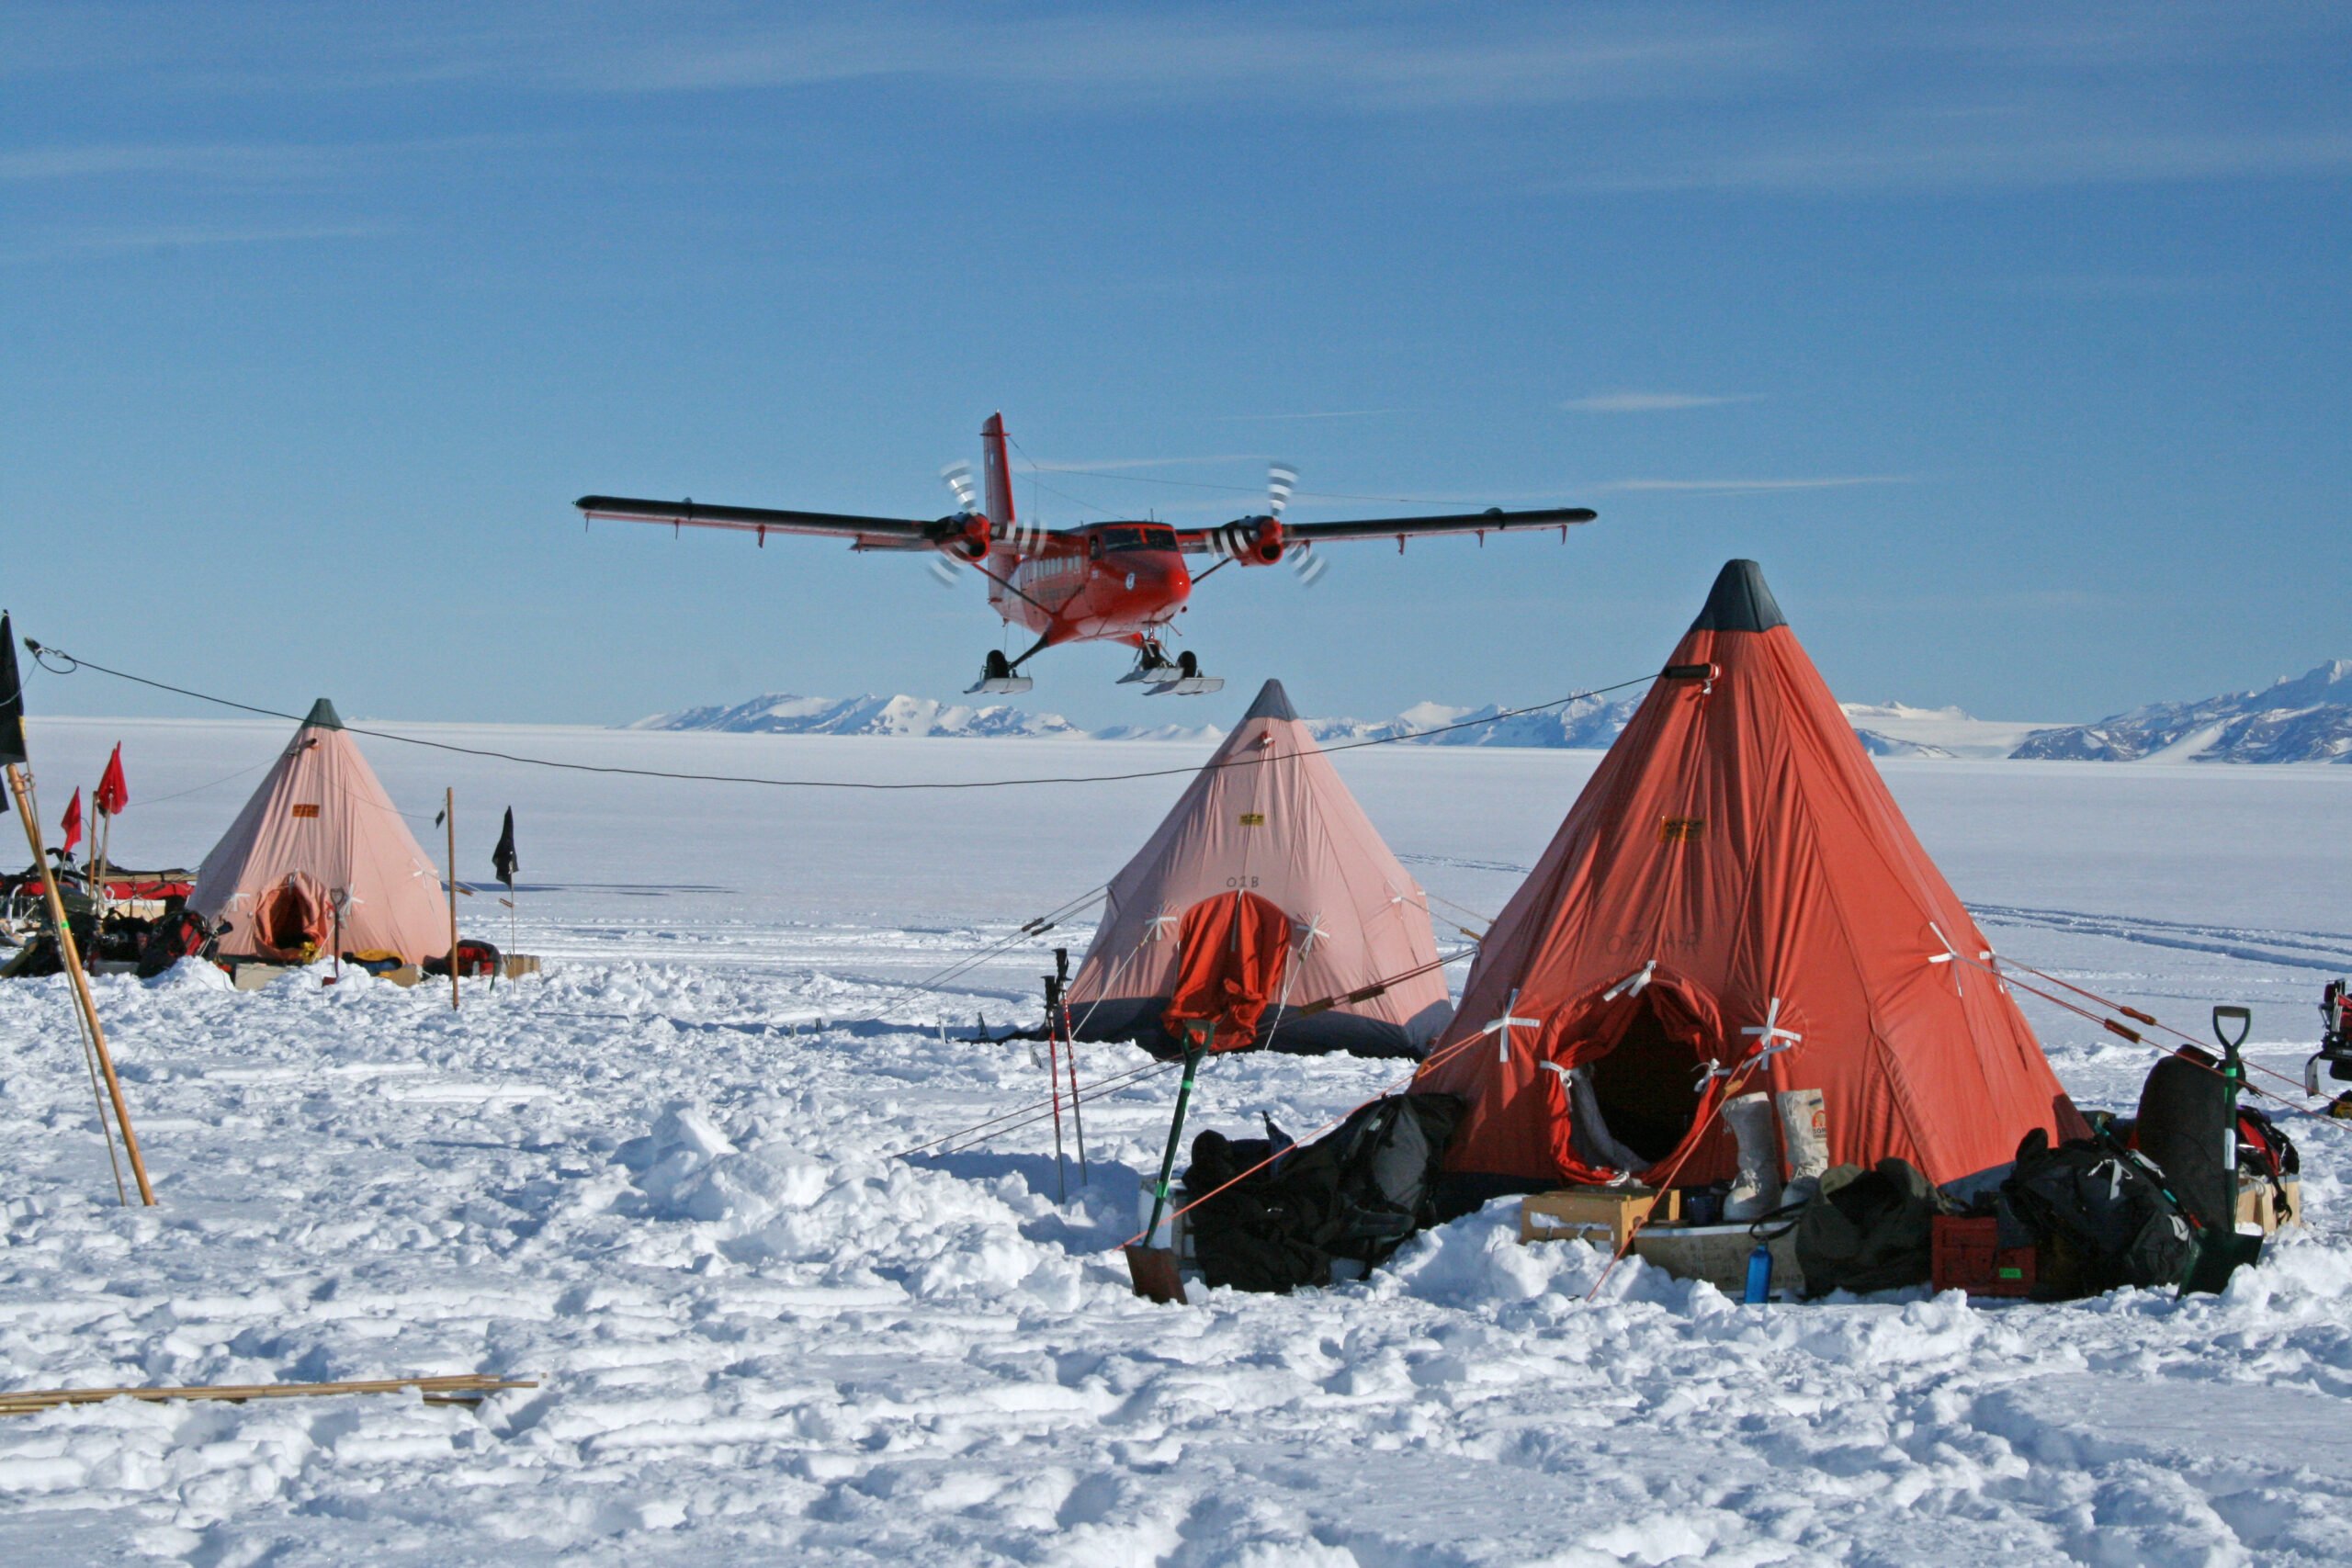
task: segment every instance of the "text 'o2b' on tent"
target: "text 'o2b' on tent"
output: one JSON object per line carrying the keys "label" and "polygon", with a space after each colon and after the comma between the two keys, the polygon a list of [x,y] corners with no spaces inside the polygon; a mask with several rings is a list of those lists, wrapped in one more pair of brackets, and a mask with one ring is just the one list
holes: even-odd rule
{"label": "text 'o2b' on tent", "polygon": [[[1179,1053],[1187,1022],[1215,1023],[1215,1050],[1263,1046],[1295,1052],[1418,1057],[1452,1015],[1423,892],[1384,843],[1293,709],[1279,682],[1271,681],[1143,848],[1110,884],[1102,921],[1068,994],[1076,1039],[1134,1041],[1160,1055]],[[1309,1013],[1308,1005],[1371,989],[1376,993]]]}
{"label": "text 'o2b' on tent", "polygon": [[448,918],[440,877],[326,699],[321,697],[223,839],[205,857],[187,906],[208,919],[232,924],[218,950],[222,956],[291,963],[331,953],[392,953],[412,963],[448,952]]}
{"label": "text 'o2b' on tent", "polygon": [[2006,1165],[2029,1129],[2079,1136],[2084,1127],[2006,987],[1950,954],[1981,959],[1988,945],[1912,831],[1831,694],[1791,632],[1756,563],[1736,559],[1723,568],[1704,608],[1480,948],[1456,1021],[1416,1088],[1461,1095],[1471,1106],[1448,1151],[1447,1167],[1469,1193],[1642,1175],[1690,1187],[1733,1175],[1737,1146],[1713,1111],[1724,1083],[1709,1064],[1730,1069],[1764,1043],[1789,1047],[1767,1058],[1744,1089],[1823,1091],[1832,1161],[1864,1165],[1898,1156],[1940,1185]]}

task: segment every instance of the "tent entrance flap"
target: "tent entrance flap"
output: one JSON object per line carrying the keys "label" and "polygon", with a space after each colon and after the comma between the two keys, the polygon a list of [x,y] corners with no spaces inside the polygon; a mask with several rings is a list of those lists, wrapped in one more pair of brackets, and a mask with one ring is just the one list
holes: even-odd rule
{"label": "tent entrance flap", "polygon": [[1672,1032],[1646,998],[1613,1046],[1592,1062],[1589,1073],[1596,1107],[1611,1136],[1652,1164],[1665,1160],[1680,1145],[1699,1116],[1702,1103],[1699,1077],[1705,1060],[1692,1041]]}
{"label": "tent entrance flap", "polygon": [[1558,1178],[1574,1182],[1607,1181],[1627,1174],[1642,1176],[1671,1164],[1698,1138],[1710,1118],[1721,1082],[1708,1072],[1710,1058],[1722,1056],[1713,1003],[1662,977],[1631,998],[1597,998],[1555,1035],[1544,1091],[1552,1159]]}
{"label": "tent entrance flap", "polygon": [[1169,1034],[1183,1041],[1188,1021],[1215,1023],[1213,1050],[1221,1053],[1257,1045],[1259,1026],[1269,1007],[1278,1003],[1290,948],[1291,918],[1270,900],[1244,890],[1217,895],[1194,904],[1182,917],[1179,933],[1180,955],[1174,989],[1161,1020]]}
{"label": "tent entrance flap", "polygon": [[301,872],[290,874],[258,899],[254,918],[254,946],[262,956],[279,959],[300,958],[306,947],[314,953],[326,947],[331,936],[331,910],[326,895],[316,881]]}

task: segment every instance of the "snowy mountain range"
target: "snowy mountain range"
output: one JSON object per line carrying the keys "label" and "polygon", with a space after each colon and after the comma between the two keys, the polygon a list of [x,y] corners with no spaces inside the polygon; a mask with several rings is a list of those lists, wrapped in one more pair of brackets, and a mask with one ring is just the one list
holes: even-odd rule
{"label": "snowy mountain range", "polygon": [[2146,760],[2263,763],[2312,761],[2352,763],[2352,660],[2333,660],[2296,678],[2283,678],[2267,689],[2226,694],[2200,701],[2154,704],[2090,724],[2043,729],[2030,736],[2011,754],[2029,759],[2132,761]]}
{"label": "snowy mountain range", "polygon": [[[841,699],[770,693],[735,705],[699,707],[640,719],[628,728],[745,733],[935,737],[1007,737],[1216,741],[1224,732],[1213,725],[1122,725],[1087,732],[1057,713],[1035,713],[1001,705],[972,706],[901,694]],[[1557,708],[1496,718],[1506,710],[1494,704],[1474,708],[1422,702],[1387,719],[1311,718],[1305,721],[1311,734],[1325,744],[1377,739],[1444,746],[1604,750],[1617,738],[1638,704],[1638,695],[1615,701],[1587,697]],[[2038,726],[1986,724],[1955,709],[1930,710],[1848,704],[1848,712],[1875,727],[1857,730],[1866,749],[1881,756],[1933,757],[2001,755]]]}
{"label": "snowy mountain range", "polygon": [[901,694],[886,697],[869,694],[846,700],[770,693],[733,705],[705,706],[644,718],[627,728],[639,729],[791,734],[987,737],[1015,736],[1080,736],[1084,733],[1059,715],[1030,713],[1006,705],[972,706]]}
{"label": "snowy mountain range", "polygon": [[[2352,660],[2336,660],[2263,691],[2233,694],[2199,702],[2154,705],[2087,725],[2063,726],[1977,718],[1956,707],[1919,708],[1899,704],[1841,704],[1865,750],[1881,758],[2103,761],[2352,761]],[[641,719],[628,728],[746,733],[939,737],[997,737],[1215,741],[1224,733],[1214,725],[1123,725],[1089,732],[1060,715],[997,705],[968,705],[903,694],[841,699],[769,694],[735,705],[701,707]],[[1322,743],[1396,739],[1419,745],[1605,750],[1623,729],[1640,700],[1638,694],[1620,700],[1583,698],[1561,707],[1481,722],[1505,711],[1496,704],[1472,709],[1424,702],[1386,719],[1309,718],[1307,728]]]}

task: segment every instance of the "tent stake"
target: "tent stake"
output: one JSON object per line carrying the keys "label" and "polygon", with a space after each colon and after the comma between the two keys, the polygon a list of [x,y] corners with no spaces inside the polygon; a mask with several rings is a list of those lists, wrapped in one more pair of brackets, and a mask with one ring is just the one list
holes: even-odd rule
{"label": "tent stake", "polygon": [[458,888],[455,873],[454,789],[445,788],[445,815],[447,829],[447,841],[449,936],[448,964],[453,1010],[459,1007],[458,912],[457,908]]}
{"label": "tent stake", "polygon": [[[41,868],[60,955],[71,980],[76,1004],[92,1040],[143,1206],[153,1206],[156,1201],[92,996],[80,954],[62,902],[59,873],[49,869],[35,806],[24,770],[13,762],[5,770],[38,870]],[[105,1130],[101,1107],[101,1131]]]}

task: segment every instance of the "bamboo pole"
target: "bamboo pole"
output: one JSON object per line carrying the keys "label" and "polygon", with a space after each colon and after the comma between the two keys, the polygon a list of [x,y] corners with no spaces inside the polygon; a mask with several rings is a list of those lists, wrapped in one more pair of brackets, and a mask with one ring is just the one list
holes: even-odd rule
{"label": "bamboo pole", "polygon": [[458,1374],[404,1378],[315,1382],[172,1387],[123,1387],[0,1392],[0,1415],[28,1414],[45,1409],[99,1403],[119,1397],[153,1403],[178,1400],[242,1402],[257,1399],[334,1396],[346,1393],[395,1393],[415,1388],[430,1402],[450,1402],[451,1395],[483,1394],[511,1389],[532,1389],[540,1386],[536,1379],[498,1379],[485,1374]]}
{"label": "bamboo pole", "polygon": [[38,869],[41,870],[62,962],[70,976],[76,1001],[93,1043],[142,1204],[153,1207],[156,1201],[120,1086],[96,1011],[81,957],[63,908],[57,872],[49,870],[36,808],[24,769],[12,763],[5,771]]}
{"label": "bamboo pole", "polygon": [[458,887],[455,871],[454,788],[445,788],[445,816],[447,830],[447,897],[449,915],[449,937],[448,964],[453,1010],[459,1008],[458,913],[457,909]]}

